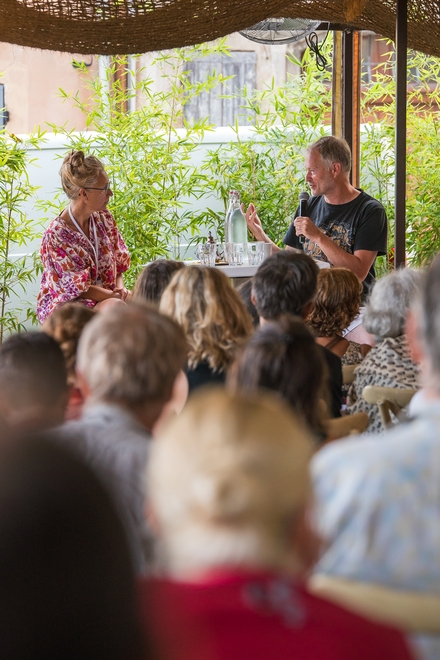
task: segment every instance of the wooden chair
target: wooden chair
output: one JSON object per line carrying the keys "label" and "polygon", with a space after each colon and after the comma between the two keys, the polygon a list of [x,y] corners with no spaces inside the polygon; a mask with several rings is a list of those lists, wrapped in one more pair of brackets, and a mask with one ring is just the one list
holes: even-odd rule
{"label": "wooden chair", "polygon": [[335,576],[315,574],[311,577],[308,583],[308,587],[311,592],[321,597],[326,598],[359,614],[376,621],[387,624],[412,633],[440,634],[440,595],[432,593],[407,591],[369,583],[360,582]]}
{"label": "wooden chair", "polygon": [[363,397],[367,403],[378,406],[384,429],[393,425],[390,412],[398,418],[403,408],[408,405],[417,390],[408,388],[395,388],[375,386],[365,386],[362,392]]}
{"label": "wooden chair", "polygon": [[348,415],[338,418],[334,418],[326,420],[325,425],[327,432],[327,440],[330,441],[345,437],[349,435],[356,435],[364,432],[368,426],[369,422],[368,414],[364,412],[360,412],[352,415]]}
{"label": "wooden chair", "polygon": [[342,368],[342,376],[343,384],[345,385],[350,384],[353,382],[354,378],[354,372],[355,368],[360,365],[343,365]]}

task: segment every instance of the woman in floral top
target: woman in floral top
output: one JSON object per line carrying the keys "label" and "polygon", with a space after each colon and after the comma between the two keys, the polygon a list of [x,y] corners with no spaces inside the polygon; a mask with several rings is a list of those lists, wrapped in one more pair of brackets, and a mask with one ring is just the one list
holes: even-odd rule
{"label": "woman in floral top", "polygon": [[50,223],[43,236],[40,253],[44,269],[37,301],[37,315],[41,324],[57,307],[67,302],[76,301],[98,309],[127,299],[132,294],[124,287],[122,274],[130,267],[130,255],[107,205],[112,193],[107,175],[101,162],[94,156],[85,157],[83,151],[72,151],[64,160],[60,172],[63,188],[70,200],[69,206]]}

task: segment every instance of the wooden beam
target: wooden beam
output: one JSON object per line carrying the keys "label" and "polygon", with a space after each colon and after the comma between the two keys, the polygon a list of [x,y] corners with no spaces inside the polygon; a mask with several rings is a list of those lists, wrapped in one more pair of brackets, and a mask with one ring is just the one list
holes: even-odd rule
{"label": "wooden beam", "polygon": [[360,187],[360,112],[361,90],[361,55],[362,33],[356,30],[353,34],[353,106],[352,120],[353,124],[352,137],[352,185],[358,188]]}
{"label": "wooden beam", "polygon": [[[343,66],[343,136],[347,142],[353,155],[353,33],[351,30],[343,32],[344,55]],[[349,179],[352,180],[352,171]]]}
{"label": "wooden beam", "polygon": [[360,57],[361,37],[358,31],[347,30],[343,32],[338,31],[334,32],[333,70],[332,87],[332,135],[345,138],[349,145],[352,153],[352,171],[350,177],[351,182],[359,188],[360,148],[360,89],[361,61]]}
{"label": "wooden beam", "polygon": [[334,31],[334,38],[332,76],[332,135],[339,137],[343,137],[343,120],[342,116],[343,108],[343,37],[341,31]]}
{"label": "wooden beam", "polygon": [[408,15],[407,0],[397,0],[396,35],[396,113],[395,170],[395,232],[394,263],[395,269],[405,265],[406,211],[406,124],[407,102],[407,19]]}

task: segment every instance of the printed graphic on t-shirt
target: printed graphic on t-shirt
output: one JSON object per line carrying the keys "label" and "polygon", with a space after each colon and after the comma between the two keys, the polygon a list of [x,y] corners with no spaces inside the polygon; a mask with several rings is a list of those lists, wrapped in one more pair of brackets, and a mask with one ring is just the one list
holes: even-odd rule
{"label": "printed graphic on t-shirt", "polygon": [[[335,224],[329,227],[320,227],[321,231],[333,241],[338,247],[351,254],[353,253],[353,234],[351,226],[348,227],[342,224]],[[306,238],[304,239],[303,249],[306,254],[317,260],[329,262],[327,257],[318,245]]]}

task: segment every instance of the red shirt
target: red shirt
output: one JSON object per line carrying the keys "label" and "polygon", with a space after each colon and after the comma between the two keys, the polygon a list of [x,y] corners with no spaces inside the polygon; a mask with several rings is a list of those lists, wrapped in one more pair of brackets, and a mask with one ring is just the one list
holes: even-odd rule
{"label": "red shirt", "polygon": [[257,573],[253,574],[232,573],[215,576],[197,584],[156,580],[142,582],[142,615],[149,634],[155,639],[163,660],[300,660],[409,660],[413,658],[401,633],[392,628],[369,621],[330,602],[308,593],[304,586],[280,575]]}

